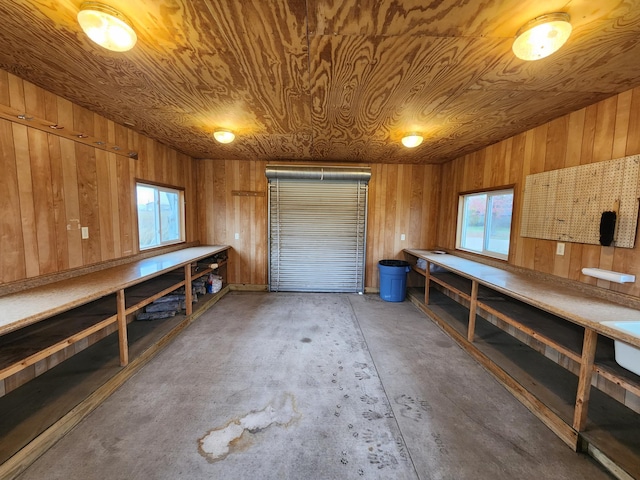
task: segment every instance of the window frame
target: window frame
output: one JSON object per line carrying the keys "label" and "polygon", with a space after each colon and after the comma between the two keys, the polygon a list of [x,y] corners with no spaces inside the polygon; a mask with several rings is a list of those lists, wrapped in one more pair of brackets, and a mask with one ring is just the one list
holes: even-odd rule
{"label": "window frame", "polygon": [[[456,249],[466,252],[501,260],[507,261],[510,253],[513,222],[513,215],[515,208],[515,185],[507,185],[493,188],[463,192],[458,194],[458,208],[456,238]],[[507,255],[505,254],[487,249],[487,236],[490,230],[491,215],[485,215],[484,226],[484,234],[482,240],[482,251],[474,250],[462,246],[462,236],[464,228],[465,202],[468,197],[479,195],[487,195],[487,201],[486,206],[488,206],[490,197],[504,195],[511,194],[512,198],[511,221],[509,227],[509,243]]]}
{"label": "window frame", "polygon": [[[146,251],[186,242],[186,219],[185,196],[185,189],[181,187],[153,182],[140,179],[135,179],[135,187],[134,185],[136,212],[136,222],[138,246],[139,251]],[[162,212],[160,201],[158,203],[157,218],[160,219],[160,232],[155,232],[160,242],[150,246],[142,246],[140,236],[140,217],[138,205],[138,186],[154,189],[157,192],[164,192],[178,195],[179,234],[179,239],[176,240],[162,241],[161,236],[162,220],[161,222]]]}

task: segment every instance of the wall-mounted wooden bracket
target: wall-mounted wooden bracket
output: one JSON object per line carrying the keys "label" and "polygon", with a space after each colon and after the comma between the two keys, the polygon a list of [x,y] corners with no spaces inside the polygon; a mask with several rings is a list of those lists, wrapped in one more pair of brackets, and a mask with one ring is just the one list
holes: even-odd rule
{"label": "wall-mounted wooden bracket", "polygon": [[82,132],[70,129],[63,125],[26,113],[5,105],[0,104],[0,118],[1,118],[30,127],[61,137],[112,153],[134,159],[138,160],[138,152],[130,150],[125,146],[115,144],[99,138],[88,135]]}
{"label": "wall-mounted wooden bracket", "polygon": [[260,197],[264,197],[267,193],[263,191],[243,191],[233,190],[232,193],[233,196],[247,196]]}

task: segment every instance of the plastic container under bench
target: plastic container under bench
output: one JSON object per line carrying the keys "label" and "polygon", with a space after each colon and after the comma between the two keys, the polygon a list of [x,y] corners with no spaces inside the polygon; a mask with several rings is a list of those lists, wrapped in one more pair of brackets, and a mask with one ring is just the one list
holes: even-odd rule
{"label": "plastic container under bench", "polygon": [[[640,349],[618,340],[614,340],[615,355],[615,359],[618,364],[638,375],[640,375]],[[602,322],[603,324],[615,329],[640,338],[640,321],[615,321],[611,322]]]}

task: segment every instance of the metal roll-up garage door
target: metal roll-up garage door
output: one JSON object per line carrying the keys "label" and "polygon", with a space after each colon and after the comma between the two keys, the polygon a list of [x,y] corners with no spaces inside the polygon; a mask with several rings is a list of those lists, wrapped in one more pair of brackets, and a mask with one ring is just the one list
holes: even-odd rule
{"label": "metal roll-up garage door", "polygon": [[370,170],[365,168],[289,167],[267,167],[266,174],[269,180],[269,283],[271,291],[332,292],[364,292],[364,281],[367,198]]}

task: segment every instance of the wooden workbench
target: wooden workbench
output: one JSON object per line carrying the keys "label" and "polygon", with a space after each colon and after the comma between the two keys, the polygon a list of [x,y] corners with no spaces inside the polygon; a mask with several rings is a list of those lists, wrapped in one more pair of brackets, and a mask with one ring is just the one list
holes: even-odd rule
{"label": "wooden workbench", "polygon": [[[640,311],[565,285],[553,283],[531,275],[509,271],[453,255],[436,253],[427,250],[407,249],[405,255],[417,273],[425,279],[423,307],[431,317],[440,307],[430,306],[433,283],[467,309],[467,318],[463,330],[457,332],[445,321],[438,322],[473,354],[480,358],[475,342],[477,314],[483,317],[492,316],[535,341],[550,347],[571,360],[578,366],[578,379],[572,418],[568,425],[556,413],[557,409],[547,408],[520,385],[510,384],[509,389],[518,397],[572,448],[578,449],[579,433],[585,429],[592,382],[595,373],[635,395],[640,397],[640,377],[610,361],[596,361],[596,349],[599,337],[621,341],[640,348],[640,339],[608,326],[602,322],[640,319]],[[415,261],[419,258],[426,260],[426,269],[417,268]],[[497,374],[499,380],[511,381],[503,371]],[[438,267],[432,272],[432,266]]]}
{"label": "wooden workbench", "polygon": [[[209,272],[204,269],[192,275],[192,263],[215,255],[228,249],[228,246],[199,246],[184,249],[108,268],[92,273],[66,279],[0,297],[0,343],[2,350],[0,357],[0,380],[15,374],[49,356],[115,323],[118,327],[121,366],[128,364],[126,316],[172,291],[186,285],[190,285],[192,280]],[[185,288],[187,316],[192,313],[191,288]],[[37,327],[39,335],[29,335],[41,322]],[[135,301],[127,301],[129,296]],[[148,284],[153,279],[153,285]]]}

